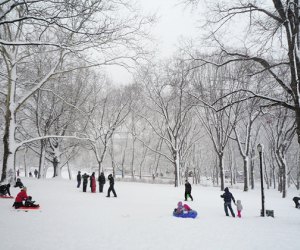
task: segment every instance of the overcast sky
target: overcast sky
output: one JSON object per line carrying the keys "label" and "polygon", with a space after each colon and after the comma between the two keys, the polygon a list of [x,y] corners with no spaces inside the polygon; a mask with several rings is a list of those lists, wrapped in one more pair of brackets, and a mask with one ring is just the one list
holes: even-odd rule
{"label": "overcast sky", "polygon": [[[185,7],[179,4],[181,0],[135,0],[140,7],[143,13],[147,14],[151,14],[155,13],[158,18],[157,22],[152,30],[152,34],[158,43],[157,50],[159,57],[162,58],[170,56],[175,52],[181,38],[195,38],[199,33],[199,29],[197,29],[197,22],[200,18],[198,15],[199,11],[194,12],[190,9],[183,8]],[[111,67],[108,71],[109,76],[116,83],[126,83],[130,82],[131,78],[130,74],[125,70],[118,67]]]}

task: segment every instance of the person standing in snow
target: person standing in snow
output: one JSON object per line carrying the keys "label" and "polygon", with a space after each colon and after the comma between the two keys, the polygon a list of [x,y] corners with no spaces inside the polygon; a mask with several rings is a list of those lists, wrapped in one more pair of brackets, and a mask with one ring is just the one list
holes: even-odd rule
{"label": "person standing in snow", "polygon": [[86,190],[88,182],[89,174],[88,176],[85,172],[85,175],[84,173],[82,177],[83,181],[83,192],[86,192]]}
{"label": "person standing in snow", "polygon": [[191,194],[192,189],[191,185],[187,179],[185,182],[185,196],[184,194],[185,198],[185,200],[186,202],[189,196],[193,202],[193,198]]}
{"label": "person standing in snow", "polygon": [[81,184],[81,171],[78,171],[77,178],[77,188],[79,188]]}
{"label": "person standing in snow", "polygon": [[34,173],[35,178],[38,178],[38,173],[39,173],[37,169],[36,170],[35,168]]}
{"label": "person standing in snow", "polygon": [[96,185],[95,172],[93,172],[90,178],[90,182],[91,192],[94,193],[96,192]]}
{"label": "person standing in snow", "polygon": [[108,188],[108,193],[106,197],[110,197],[110,192],[112,191],[114,195],[114,197],[117,197],[117,195],[114,189],[114,179],[111,173],[108,177],[108,179],[110,183],[109,190]]}
{"label": "person standing in snow", "polygon": [[224,209],[226,216],[229,216],[228,211],[228,207],[231,213],[232,217],[235,217],[235,214],[232,208],[231,203],[231,199],[234,203],[235,205],[235,200],[231,192],[230,193],[228,188],[227,186],[224,190],[225,192],[224,194],[220,196],[220,197],[224,199]]}
{"label": "person standing in snow", "polygon": [[237,215],[240,219],[241,217],[241,212],[243,208],[242,203],[241,205],[241,200],[237,200],[236,204],[237,208],[237,212],[239,213]]}
{"label": "person standing in snow", "polygon": [[103,192],[103,188],[106,181],[105,176],[103,172],[102,171],[98,178],[99,186],[99,192],[102,193]]}

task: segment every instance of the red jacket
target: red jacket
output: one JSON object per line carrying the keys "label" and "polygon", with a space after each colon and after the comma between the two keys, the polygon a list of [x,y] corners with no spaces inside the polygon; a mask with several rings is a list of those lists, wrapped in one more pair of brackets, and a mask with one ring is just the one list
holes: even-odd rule
{"label": "red jacket", "polygon": [[15,202],[22,202],[22,201],[27,199],[28,198],[27,194],[25,190],[23,190],[19,192],[15,200]]}

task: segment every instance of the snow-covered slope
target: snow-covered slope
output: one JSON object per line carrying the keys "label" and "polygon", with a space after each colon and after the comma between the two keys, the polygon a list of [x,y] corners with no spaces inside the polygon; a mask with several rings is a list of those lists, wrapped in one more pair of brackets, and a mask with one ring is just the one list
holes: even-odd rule
{"label": "snow-covered slope", "polygon": [[[260,189],[246,193],[236,189],[231,190],[236,199],[241,199],[244,207],[241,218],[225,217],[223,209],[223,202],[220,196],[219,188],[194,186],[192,193],[195,201],[187,203],[199,213],[197,219],[185,219],[172,217],[172,212],[179,200],[183,201],[184,187],[175,188],[169,185],[155,185],[151,184],[116,182],[115,188],[119,198],[106,198],[107,183],[104,188],[105,193],[83,193],[81,189],[77,189],[75,181],[56,179],[39,180],[31,178],[22,178],[23,183],[27,186],[29,195],[41,205],[42,211],[16,211],[11,207],[14,200],[6,199],[0,199],[0,249],[7,250],[63,250],[126,249],[130,250],[159,249],[184,249],[223,250],[227,249],[250,250],[254,249],[271,250],[280,250],[299,249],[300,243],[300,209],[295,209],[291,200],[293,196],[299,194],[295,191],[290,193],[288,198],[282,199],[277,191],[271,190],[266,190],[266,208],[275,210],[275,218],[267,217],[263,218],[259,216],[261,203],[260,196]],[[12,195],[16,195],[19,189],[13,188]]]}

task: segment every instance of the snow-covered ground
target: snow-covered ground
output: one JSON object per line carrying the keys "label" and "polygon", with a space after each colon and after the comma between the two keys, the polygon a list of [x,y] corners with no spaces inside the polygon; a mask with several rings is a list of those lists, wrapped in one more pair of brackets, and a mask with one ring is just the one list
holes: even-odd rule
{"label": "snow-covered ground", "polygon": [[[105,187],[105,193],[83,193],[81,189],[76,189],[76,182],[60,179],[39,180],[32,178],[22,178],[23,183],[27,186],[29,195],[41,205],[41,211],[17,211],[12,208],[13,199],[0,199],[0,250],[65,250],[126,249],[130,250],[159,249],[171,249],[236,250],[259,249],[266,250],[279,250],[300,249],[300,209],[295,209],[291,198],[299,193],[291,190],[287,199],[282,199],[277,191],[271,190],[266,190],[266,208],[275,210],[275,218],[269,217],[259,217],[261,202],[259,189],[247,193],[236,189],[231,190],[236,199],[241,199],[244,207],[241,218],[225,217],[223,209],[223,202],[220,196],[220,188],[193,186],[194,201],[187,203],[199,213],[196,219],[173,218],[172,213],[178,201],[183,200],[184,187],[175,188],[170,185],[116,182],[115,188],[119,198],[106,198],[107,183]],[[12,195],[16,196],[18,189],[12,187]]]}

